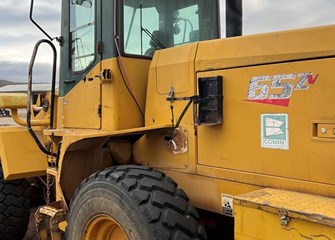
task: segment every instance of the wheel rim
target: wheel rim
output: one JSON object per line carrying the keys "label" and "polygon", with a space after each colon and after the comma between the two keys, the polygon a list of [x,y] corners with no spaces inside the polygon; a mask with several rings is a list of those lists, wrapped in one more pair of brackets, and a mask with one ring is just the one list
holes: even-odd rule
{"label": "wheel rim", "polygon": [[98,215],[93,218],[89,223],[86,228],[84,235],[84,240],[98,239],[105,240],[128,240],[128,238],[126,234],[119,224],[111,217],[106,215]]}

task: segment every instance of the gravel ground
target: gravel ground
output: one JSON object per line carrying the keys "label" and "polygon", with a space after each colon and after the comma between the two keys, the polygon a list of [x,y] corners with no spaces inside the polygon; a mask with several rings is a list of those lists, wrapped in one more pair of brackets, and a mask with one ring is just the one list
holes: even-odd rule
{"label": "gravel ground", "polygon": [[[11,117],[0,117],[0,126],[4,126],[17,125],[13,120]],[[24,109],[18,109],[18,114],[20,118],[25,119],[26,117],[26,110]]]}
{"label": "gravel ground", "polygon": [[0,126],[2,126],[15,125],[15,122],[11,119],[13,118],[7,117],[0,117]]}

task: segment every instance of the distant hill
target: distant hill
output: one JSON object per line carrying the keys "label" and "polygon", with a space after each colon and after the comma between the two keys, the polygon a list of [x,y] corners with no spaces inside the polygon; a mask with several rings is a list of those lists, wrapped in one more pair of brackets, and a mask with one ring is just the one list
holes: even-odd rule
{"label": "distant hill", "polygon": [[15,83],[10,81],[4,80],[0,80],[0,87],[7,86],[5,85],[17,84]]}

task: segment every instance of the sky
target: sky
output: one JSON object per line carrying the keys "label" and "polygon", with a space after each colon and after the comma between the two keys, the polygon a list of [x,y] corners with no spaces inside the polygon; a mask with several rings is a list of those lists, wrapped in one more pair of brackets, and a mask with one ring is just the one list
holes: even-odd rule
{"label": "sky", "polygon": [[[243,0],[243,32],[245,35],[250,34],[277,31],[282,30],[325,25],[335,23],[335,0]],[[28,66],[35,43],[44,36],[29,20],[30,0],[0,0],[0,79],[18,82],[27,82]],[[34,17],[47,31],[52,36],[58,36],[60,32],[60,4],[61,0],[35,0]],[[34,81],[39,82],[50,82],[51,66],[50,60],[52,56],[48,48],[43,47],[39,53],[34,70]]]}
{"label": "sky", "polygon": [[[0,79],[18,82],[27,82],[28,71],[28,67],[33,49],[36,42],[45,36],[29,21],[30,0],[0,0]],[[35,0],[34,18],[44,27],[45,27],[51,36],[58,36],[60,32],[60,0]],[[37,81],[50,81],[51,67],[52,52],[46,47],[42,47],[36,60],[36,66],[34,69],[34,75]]]}

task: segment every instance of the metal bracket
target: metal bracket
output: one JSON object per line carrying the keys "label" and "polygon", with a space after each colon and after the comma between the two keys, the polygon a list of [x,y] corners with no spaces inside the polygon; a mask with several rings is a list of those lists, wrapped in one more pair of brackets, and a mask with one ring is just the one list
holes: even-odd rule
{"label": "metal bracket", "polygon": [[36,211],[35,216],[36,226],[38,233],[38,238],[41,239],[50,239],[47,237],[49,237],[53,240],[61,240],[62,238],[62,233],[63,233],[59,228],[59,223],[65,221],[66,219],[67,210],[65,207],[64,203],[62,201],[58,201],[41,207]]}
{"label": "metal bracket", "polygon": [[[190,106],[193,101],[196,105],[198,100],[199,102],[199,96],[183,97],[175,97],[174,90],[174,89],[172,86],[171,89],[166,100],[167,101],[168,101],[171,103],[170,108],[171,108],[172,120],[172,127],[176,129],[177,128],[179,127],[180,123]],[[178,119],[176,125],[174,122],[174,118],[173,103],[176,101],[188,101],[188,102]]]}

